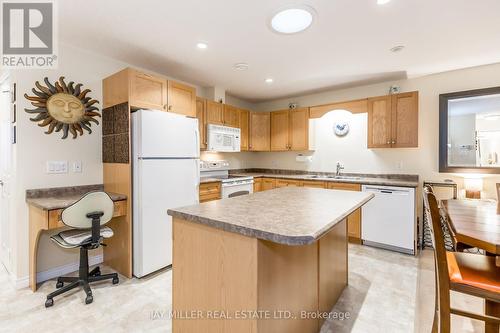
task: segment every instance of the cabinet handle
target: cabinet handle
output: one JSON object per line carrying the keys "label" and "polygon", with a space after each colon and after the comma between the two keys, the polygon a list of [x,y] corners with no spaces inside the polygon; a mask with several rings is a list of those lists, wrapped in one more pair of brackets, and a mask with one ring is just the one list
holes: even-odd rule
{"label": "cabinet handle", "polygon": [[169,105],[168,107],[168,111],[171,111],[172,109],[172,105]]}
{"label": "cabinet handle", "polygon": [[396,141],[394,140],[393,139],[392,144],[396,144]]}
{"label": "cabinet handle", "polygon": [[163,105],[163,109],[166,110],[168,106],[168,104],[164,104],[166,105]]}
{"label": "cabinet handle", "polygon": [[387,141],[387,144],[391,144],[391,141]]}

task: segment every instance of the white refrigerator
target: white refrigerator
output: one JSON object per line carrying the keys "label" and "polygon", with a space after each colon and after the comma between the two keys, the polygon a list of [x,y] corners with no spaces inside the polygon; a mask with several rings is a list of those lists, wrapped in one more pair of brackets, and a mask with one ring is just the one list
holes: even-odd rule
{"label": "white refrigerator", "polygon": [[172,264],[172,219],[167,214],[167,210],[171,208],[196,204],[200,201],[198,195],[200,174],[199,165],[199,145],[198,120],[163,111],[141,110],[132,113],[132,123],[133,213],[133,276],[142,277]]}

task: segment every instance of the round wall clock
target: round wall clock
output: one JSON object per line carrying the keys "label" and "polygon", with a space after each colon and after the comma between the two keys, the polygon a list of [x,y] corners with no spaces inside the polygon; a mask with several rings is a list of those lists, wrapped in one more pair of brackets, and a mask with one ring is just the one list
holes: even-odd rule
{"label": "round wall clock", "polygon": [[36,81],[35,85],[38,90],[33,87],[32,92],[37,96],[30,96],[24,94],[25,98],[30,100],[35,109],[24,109],[28,113],[37,115],[29,120],[34,122],[38,122],[38,126],[42,127],[49,126],[45,134],[50,134],[55,131],[56,132],[63,131],[62,139],[66,139],[69,133],[73,134],[73,139],[77,138],[78,134],[83,135],[83,129],[92,134],[91,123],[100,124],[94,117],[101,117],[99,110],[94,104],[100,103],[98,101],[86,96],[90,91],[89,89],[81,90],[82,84],[76,84],[72,81],[66,84],[62,76],[53,86],[47,78],[44,78],[45,86]]}
{"label": "round wall clock", "polygon": [[334,125],[334,132],[336,136],[342,137],[348,134],[349,130],[349,124],[345,121],[336,121]]}

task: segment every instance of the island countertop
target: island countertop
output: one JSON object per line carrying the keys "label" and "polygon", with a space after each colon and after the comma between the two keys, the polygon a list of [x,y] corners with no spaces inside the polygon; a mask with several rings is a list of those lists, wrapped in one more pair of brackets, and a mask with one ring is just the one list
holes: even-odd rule
{"label": "island countertop", "polygon": [[190,206],[182,207],[168,210],[168,215],[192,222],[206,225],[227,231],[287,245],[304,245],[313,243],[353,212],[371,199],[374,195],[370,193],[350,191],[330,190],[315,188],[284,187],[272,190]]}

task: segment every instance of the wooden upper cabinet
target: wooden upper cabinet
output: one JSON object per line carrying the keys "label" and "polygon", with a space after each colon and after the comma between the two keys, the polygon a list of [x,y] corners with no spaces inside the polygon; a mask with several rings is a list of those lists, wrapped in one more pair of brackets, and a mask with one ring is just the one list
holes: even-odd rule
{"label": "wooden upper cabinet", "polygon": [[250,112],[250,116],[249,121],[250,125],[249,140],[249,151],[270,151],[270,112]]}
{"label": "wooden upper cabinet", "polygon": [[239,111],[237,108],[230,105],[224,104],[223,117],[223,122],[225,126],[227,126],[239,128],[240,124],[239,115]]}
{"label": "wooden upper cabinet", "polygon": [[275,111],[270,113],[270,117],[271,145],[271,151],[284,151],[289,149],[289,110],[285,110],[283,111]]}
{"label": "wooden upper cabinet", "polygon": [[165,110],[167,105],[167,80],[131,69],[129,70],[130,90],[130,103],[132,107],[148,109]]}
{"label": "wooden upper cabinet", "polygon": [[381,96],[383,97],[368,98],[368,148],[387,148],[391,147],[391,137],[392,133],[391,128],[391,116],[392,112],[391,105],[391,96]]}
{"label": "wooden upper cabinet", "polygon": [[200,149],[206,149],[207,147],[206,126],[206,100],[205,100],[201,98],[197,98],[196,101],[196,116],[198,120],[199,124],[199,135]]}
{"label": "wooden upper cabinet", "polygon": [[399,148],[408,147],[418,147],[418,92],[412,92],[408,93],[403,93],[392,96],[392,139],[391,143],[393,147]]}
{"label": "wooden upper cabinet", "polygon": [[307,150],[309,149],[309,108],[302,108],[298,109],[271,112],[271,151],[281,151],[292,150],[296,151]]}
{"label": "wooden upper cabinet", "polygon": [[196,90],[194,87],[183,84],[178,82],[172,81],[168,81],[168,98],[167,96],[168,106],[167,111],[180,114],[185,115],[189,117],[196,117]]}
{"label": "wooden upper cabinet", "polygon": [[249,149],[249,111],[247,110],[240,109],[239,112],[239,120],[240,128],[241,132],[240,133],[241,151],[248,151]]}
{"label": "wooden upper cabinet", "polygon": [[368,148],[391,148],[418,147],[418,92],[411,92],[373,98],[368,99]]}
{"label": "wooden upper cabinet", "polygon": [[294,151],[309,150],[309,108],[300,108],[300,109],[289,110],[289,120],[290,124],[289,128],[289,149]]}
{"label": "wooden upper cabinet", "polygon": [[224,123],[224,104],[209,100],[207,100],[206,105],[206,122],[209,124],[223,125]]}

